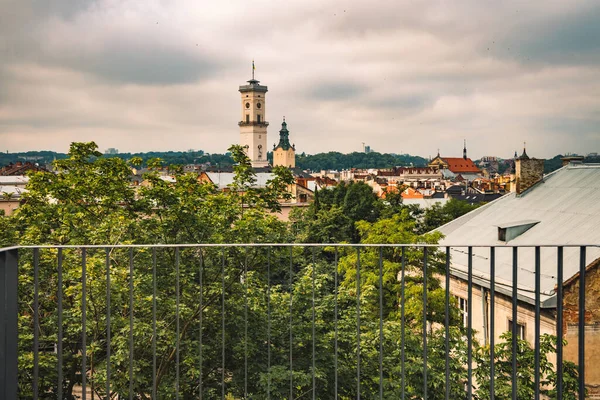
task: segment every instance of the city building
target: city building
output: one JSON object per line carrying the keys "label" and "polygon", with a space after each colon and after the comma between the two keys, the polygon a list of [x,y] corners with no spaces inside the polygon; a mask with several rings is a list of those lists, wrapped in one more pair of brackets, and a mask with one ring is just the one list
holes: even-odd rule
{"label": "city building", "polygon": [[[557,285],[564,286],[563,305],[564,309],[563,334],[568,343],[564,350],[564,359],[577,363],[578,324],[579,316],[577,311],[580,262],[580,247],[567,247],[573,245],[600,242],[600,170],[600,164],[570,164],[548,175],[543,176],[543,160],[530,159],[525,152],[516,161],[516,190],[437,229],[446,236],[439,244],[445,246],[468,244],[472,246],[472,321],[479,340],[486,344],[490,338],[491,277],[490,246],[519,246],[516,282],[513,278],[513,247],[499,247],[495,249],[495,297],[494,308],[495,340],[514,323],[518,324],[519,335],[530,342],[534,342],[536,291],[535,273],[536,269],[535,248],[527,245],[540,245],[540,281],[541,333],[557,335]],[[585,377],[590,396],[600,396],[600,370],[592,365],[600,347],[600,303],[598,295],[600,291],[600,248],[591,246],[585,252],[586,282],[585,343],[587,347]],[[467,300],[469,258],[467,249],[458,247],[451,250],[451,292],[465,305]],[[551,245],[565,245],[562,269],[562,282],[558,282],[558,249]],[[513,286],[517,286],[517,321],[512,320]]]}
{"label": "city building", "polygon": [[466,141],[465,140],[463,151],[463,158],[444,157],[440,157],[439,150],[437,155],[427,166],[438,169],[446,179],[454,179],[459,176],[464,180],[471,181],[481,176],[481,171],[467,155]]}
{"label": "city building", "polygon": [[290,144],[289,137],[289,132],[287,128],[287,124],[284,116],[282,124],[282,127],[280,131],[280,137],[279,142],[273,149],[273,166],[282,166],[290,168],[295,168],[295,145]]}
{"label": "city building", "polygon": [[249,84],[239,86],[239,91],[241,94],[241,120],[238,124],[240,128],[240,143],[244,148],[254,168],[268,167],[267,152],[267,128],[269,124],[266,120],[266,101],[265,97],[268,90],[267,86],[261,85],[259,81],[254,79],[254,70],[253,68],[252,79],[246,82]]}

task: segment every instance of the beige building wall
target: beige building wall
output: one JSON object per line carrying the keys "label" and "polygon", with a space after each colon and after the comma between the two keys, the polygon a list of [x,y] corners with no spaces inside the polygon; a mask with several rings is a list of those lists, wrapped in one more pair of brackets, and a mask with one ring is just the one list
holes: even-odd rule
{"label": "beige building wall", "polygon": [[244,148],[254,167],[263,167],[268,165],[267,154],[267,129],[268,123],[266,123],[266,93],[262,91],[244,91],[241,92],[241,119],[239,123],[240,129],[240,143]]}
{"label": "beige building wall", "polygon": [[[480,344],[489,343],[491,331],[490,319],[491,301],[490,291],[473,283],[472,296],[472,329],[476,330],[475,337]],[[512,319],[512,302],[511,298],[503,294],[495,292],[494,325],[494,333],[495,343],[499,343],[501,334],[509,330],[509,323]],[[525,327],[525,338],[530,344],[534,343],[535,335],[535,309],[531,306],[521,303],[518,307],[517,315],[517,323]],[[455,278],[450,278],[450,291],[453,296],[467,300],[468,298],[468,283],[463,280]],[[542,311],[540,319],[540,333],[556,335],[555,320],[551,313]]]}
{"label": "beige building wall", "polygon": [[273,157],[273,166],[282,166],[290,168],[295,168],[295,152],[293,148],[286,150],[278,147],[274,150]]}
{"label": "beige building wall", "polygon": [[15,210],[19,207],[20,203],[20,201],[15,199],[8,200],[2,199],[0,199],[0,210],[3,210],[5,215],[8,216],[12,215],[14,211]]}

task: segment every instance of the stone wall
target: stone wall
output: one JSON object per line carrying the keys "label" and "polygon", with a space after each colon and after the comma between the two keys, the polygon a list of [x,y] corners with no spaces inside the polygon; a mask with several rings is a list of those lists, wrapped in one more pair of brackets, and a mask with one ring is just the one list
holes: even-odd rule
{"label": "stone wall", "polygon": [[516,191],[518,195],[538,182],[543,179],[544,165],[544,160],[532,158],[530,159],[517,159],[515,167],[516,177]]}
{"label": "stone wall", "polygon": [[[600,398],[600,369],[596,366],[600,358],[600,259],[597,259],[586,268],[585,283],[586,290],[585,303],[585,380],[590,398]],[[568,343],[564,350],[564,359],[578,364],[578,347],[579,331],[578,327],[579,315],[579,275],[565,283],[563,302],[563,327],[564,337]]]}

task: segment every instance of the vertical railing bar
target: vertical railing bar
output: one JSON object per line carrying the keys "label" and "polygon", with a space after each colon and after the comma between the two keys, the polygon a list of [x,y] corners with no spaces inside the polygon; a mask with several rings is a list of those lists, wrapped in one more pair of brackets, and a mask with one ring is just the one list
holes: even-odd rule
{"label": "vertical railing bar", "polygon": [[312,247],[312,269],[311,273],[312,287],[312,302],[311,300],[312,308],[312,372],[311,370],[312,378],[312,399],[315,400],[316,398],[316,349],[315,322],[315,296],[316,286],[315,282],[316,276],[315,272],[316,268],[316,247]]}
{"label": "vertical railing bar", "polygon": [[578,370],[579,385],[578,396],[579,400],[584,400],[586,396],[585,379],[585,315],[586,311],[585,296],[586,292],[585,291],[586,255],[586,246],[580,246],[580,259],[579,282],[579,299],[578,322],[579,327],[578,342],[578,364],[579,372]]}
{"label": "vertical railing bar", "polygon": [[133,329],[133,267],[133,248],[130,248],[129,251],[129,363],[128,367],[129,377],[129,400],[133,400],[134,395],[133,392],[133,354],[134,350]]}
{"label": "vertical railing bar", "polygon": [[222,289],[221,298],[221,340],[222,344],[221,353],[221,362],[222,366],[221,371],[221,396],[223,400],[225,399],[225,334],[225,248],[222,249],[221,282],[221,291]]}
{"label": "vertical railing bar", "polygon": [[175,254],[176,258],[175,262],[176,270],[176,395],[176,399],[179,399],[180,385],[180,248],[176,246],[175,250]]}
{"label": "vertical railing bar", "polygon": [[382,400],[383,398],[383,247],[380,247],[379,250],[379,399]]}
{"label": "vertical railing bar", "polygon": [[[18,380],[15,382],[8,381],[7,372],[10,371],[9,366],[9,360],[6,353],[9,350],[8,343],[10,333],[8,324],[4,322],[9,316],[8,311],[10,298],[8,296],[8,292],[10,285],[8,279],[9,267],[10,269],[8,258],[9,254],[8,251],[0,251],[0,320],[3,323],[0,323],[0,395],[7,398],[16,399],[17,395],[16,391],[16,386],[18,386]],[[14,383],[16,383],[13,394],[12,388],[8,388]],[[17,343],[18,341],[18,333],[17,334]]]}
{"label": "vertical railing bar", "polygon": [[152,248],[152,266],[153,280],[152,313],[152,352],[153,356],[152,391],[152,400],[157,400],[157,361],[156,357],[157,337],[156,317],[157,311],[157,261],[156,248]]}
{"label": "vertical railing bar", "polygon": [[360,249],[358,246],[356,249],[357,253],[356,274],[356,310],[357,332],[357,345],[356,349],[357,361],[357,400],[360,400],[361,396],[361,353],[361,346],[360,311],[360,279]]}
{"label": "vertical railing bar", "polygon": [[290,288],[289,313],[289,355],[290,377],[290,400],[293,400],[293,336],[293,327],[292,323],[293,307],[293,248],[291,245],[289,248],[289,256],[290,260],[289,269],[289,284]]}
{"label": "vertical railing bar", "polygon": [[271,247],[268,247],[267,252],[267,357],[268,361],[267,366],[267,374],[268,379],[267,384],[267,399],[270,400],[271,396]]}
{"label": "vertical railing bar", "polygon": [[0,252],[0,362],[0,395],[3,399],[10,400],[16,400],[18,395],[18,285],[18,249],[13,249]]}
{"label": "vertical railing bar", "polygon": [[467,364],[468,376],[467,399],[472,399],[473,382],[472,381],[472,364],[473,344],[472,313],[473,291],[473,247],[468,247],[468,271],[467,316]]}
{"label": "vertical railing bar", "polygon": [[563,400],[563,251],[563,247],[559,246],[557,249],[557,329],[557,348],[556,352],[557,362],[557,400]]}
{"label": "vertical railing bar", "polygon": [[406,254],[406,248],[402,245],[401,256],[402,261],[401,264],[401,399],[404,400],[405,398],[405,394],[406,384],[405,380],[406,376],[405,365],[405,270],[406,264],[405,260]]}
{"label": "vertical railing bar", "polygon": [[534,371],[535,375],[534,380],[534,400],[540,400],[540,311],[541,313],[540,304],[541,276],[540,253],[540,248],[538,245],[535,249],[535,319],[534,326],[535,324],[534,353]]}
{"label": "vertical railing bar", "polygon": [[111,283],[110,274],[110,249],[106,247],[105,252],[105,259],[106,281],[106,351],[106,376],[105,389],[106,393],[105,398],[106,400],[110,400],[110,386],[111,368],[110,362],[111,356],[111,292],[110,287]]}
{"label": "vertical railing bar", "polygon": [[202,400],[203,396],[203,342],[202,344],[203,338],[203,276],[204,262],[203,251],[204,250],[200,249],[200,257],[199,280],[199,400]]}
{"label": "vertical railing bar", "polygon": [[248,399],[248,348],[247,344],[248,338],[248,285],[247,281],[248,277],[247,275],[248,269],[247,265],[248,261],[248,247],[245,247],[244,270],[243,269],[244,291],[244,399]]}
{"label": "vertical railing bar", "polygon": [[451,385],[450,376],[450,343],[449,338],[450,316],[450,251],[450,247],[446,247],[445,272],[445,350],[445,399],[448,400],[450,399],[450,389]]}
{"label": "vertical railing bar", "polygon": [[58,365],[57,367],[58,371],[57,388],[57,399],[63,399],[63,287],[63,272],[62,267],[63,257],[62,248],[59,247],[57,257],[57,273],[58,285],[57,296],[58,318],[58,327],[57,350]]}
{"label": "vertical railing bar", "polygon": [[512,396],[512,400],[517,400],[518,387],[517,376],[517,366],[518,344],[517,338],[518,332],[518,279],[518,248],[515,246],[512,253],[512,276],[513,280],[512,295],[512,374],[511,378]]}
{"label": "vertical railing bar", "polygon": [[82,344],[81,348],[82,354],[81,376],[82,388],[82,399],[86,400],[87,395],[86,380],[87,365],[86,367],[87,360],[86,347],[87,347],[86,340],[86,281],[86,248],[81,248],[82,254],[82,303],[81,309],[82,313],[82,338],[81,336]]}
{"label": "vertical railing bar", "polygon": [[334,382],[334,399],[338,399],[338,248],[336,245],[335,249],[334,260],[334,265],[335,269],[334,274]]}
{"label": "vertical railing bar", "polygon": [[[34,248],[33,252],[34,262],[34,297],[33,302],[34,324],[33,334],[34,332],[33,351],[33,399],[38,400],[39,380],[39,248]],[[5,321],[1,321],[2,324]]]}
{"label": "vertical railing bar", "polygon": [[495,266],[495,248],[491,246],[490,251],[490,400],[495,400],[495,273],[496,275]]}
{"label": "vertical railing bar", "polygon": [[428,282],[427,275],[427,266],[428,248],[424,246],[423,251],[423,299],[423,316],[422,336],[423,346],[423,398],[427,400],[428,396],[428,381],[427,352],[427,286]]}

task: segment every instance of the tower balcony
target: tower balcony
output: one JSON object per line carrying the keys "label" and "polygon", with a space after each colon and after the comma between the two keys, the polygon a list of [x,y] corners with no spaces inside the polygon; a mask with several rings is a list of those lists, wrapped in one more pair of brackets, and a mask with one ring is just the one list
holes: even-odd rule
{"label": "tower balcony", "polygon": [[269,122],[265,121],[259,121],[261,122],[253,121],[247,122],[243,121],[239,121],[238,124],[240,127],[245,126],[254,126],[267,127],[269,124]]}

